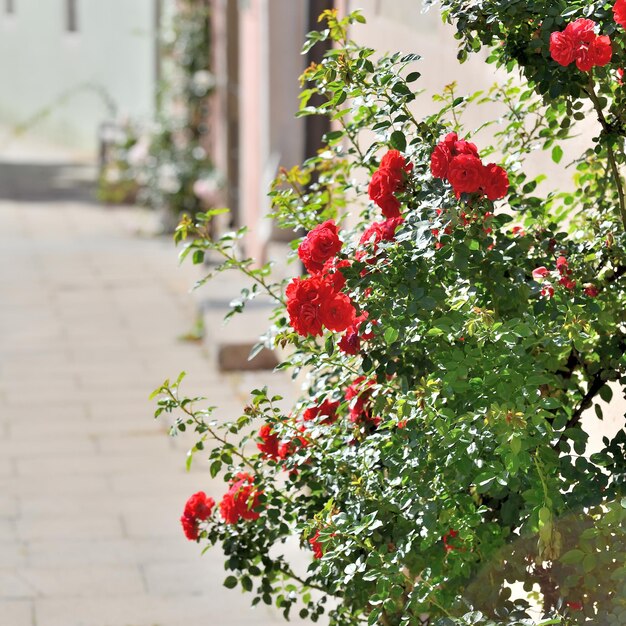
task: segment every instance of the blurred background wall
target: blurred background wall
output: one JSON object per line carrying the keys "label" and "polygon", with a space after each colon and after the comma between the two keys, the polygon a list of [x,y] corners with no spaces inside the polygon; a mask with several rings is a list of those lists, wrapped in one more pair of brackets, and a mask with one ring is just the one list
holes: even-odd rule
{"label": "blurred background wall", "polygon": [[102,121],[118,116],[153,117],[155,109],[155,94],[158,74],[157,31],[160,9],[160,0],[0,0],[0,77],[3,87],[0,93],[0,123],[11,126],[36,124],[38,134],[65,145],[87,151],[95,151],[97,144],[97,128]]}
{"label": "blurred background wall", "polygon": [[[204,6],[209,12],[208,27],[212,59],[208,68],[216,84],[206,105],[206,129],[199,141],[219,176],[219,189],[210,202],[232,208],[232,224],[249,226],[254,232],[248,239],[248,254],[260,260],[268,258],[273,242],[284,240],[286,234],[277,231],[263,217],[269,210],[267,192],[279,166],[290,168],[315,152],[328,125],[324,119],[294,119],[298,107],[299,75],[310,62],[319,60],[324,50],[318,45],[307,55],[299,54],[307,31],[320,27],[316,17],[325,9],[336,7],[342,13],[361,8],[368,24],[355,26],[350,35],[360,43],[375,48],[379,53],[399,51],[423,55],[416,65],[423,77],[414,86],[425,91],[414,103],[418,115],[428,114],[440,106],[430,97],[455,80],[459,95],[490,87],[499,77],[493,66],[484,63],[484,54],[473,55],[463,66],[457,63],[453,28],[443,24],[437,6],[426,12],[419,0],[0,0],[0,78],[4,87],[0,94],[0,127],[35,129],[39,135],[95,155],[103,134],[100,125],[104,122],[123,124],[124,118],[145,123],[173,118],[174,112],[159,107],[159,88],[169,65],[163,53],[171,30],[171,16],[192,6]],[[494,117],[494,106],[471,107],[464,119],[469,129]],[[565,181],[564,170],[540,155],[532,161],[537,173],[546,171]],[[572,156],[579,150],[573,141]]]}

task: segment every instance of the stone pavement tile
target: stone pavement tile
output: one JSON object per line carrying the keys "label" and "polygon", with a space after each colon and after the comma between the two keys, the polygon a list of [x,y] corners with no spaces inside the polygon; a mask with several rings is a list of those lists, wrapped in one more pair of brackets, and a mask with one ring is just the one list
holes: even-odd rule
{"label": "stone pavement tile", "polygon": [[[93,599],[73,598],[36,599],[35,604],[36,626],[42,626],[255,626],[266,626],[270,624],[285,624],[284,620],[278,615],[276,610],[263,606],[249,608],[250,595],[244,596],[236,591],[226,592],[221,586],[206,586],[203,595],[184,594],[168,596],[140,595],[125,596],[121,599],[106,597],[98,597]],[[296,616],[291,620],[292,624],[302,623]]]}
{"label": "stone pavement tile", "polygon": [[56,567],[62,570],[67,566],[84,566],[101,565],[170,563],[184,561],[190,564],[200,557],[197,544],[188,541],[184,536],[177,518],[174,533],[168,536],[109,539],[79,538],[35,540],[29,542],[27,547],[23,544],[11,558],[9,564],[23,565],[27,564],[34,567]]}
{"label": "stone pavement tile", "polygon": [[34,604],[28,600],[4,600],[0,602],[0,623],[4,626],[36,626],[34,620]]}
{"label": "stone pavement tile", "polygon": [[[0,541],[0,567],[8,569],[9,568],[13,569],[23,567],[29,563],[28,547],[25,542],[14,541]],[[0,588],[0,596],[3,594]],[[4,624],[3,623],[0,619],[0,624]],[[0,600],[0,606],[3,604]]]}
{"label": "stone pavement tile", "polygon": [[17,516],[18,512],[18,498],[14,495],[10,495],[2,493],[0,496],[0,518],[13,518]]}
{"label": "stone pavement tile", "polygon": [[120,596],[142,593],[145,587],[142,575],[136,566],[119,564],[112,566],[91,564],[87,566],[65,566],[61,574],[58,567],[27,567],[18,569],[19,576],[37,596],[75,597],[100,595],[105,596],[115,595]]}
{"label": "stone pavement tile", "polygon": [[151,563],[143,566],[143,570],[148,592],[155,595],[166,596],[175,594],[182,595],[186,594],[201,595],[205,590],[209,579],[214,585],[219,584],[226,578],[227,574],[224,570],[220,555],[211,555],[207,553],[202,558],[173,562]]}
{"label": "stone pavement tile", "polygon": [[[69,456],[59,455],[57,459],[43,458],[19,459],[15,460],[18,476],[37,476],[45,473],[49,476],[71,476],[79,473],[87,475],[101,475],[110,476],[127,473],[145,468],[164,469],[170,468],[174,470],[177,465],[171,455],[166,455],[162,458],[157,454],[147,454],[142,454],[92,455],[82,456],[77,454]],[[3,475],[2,459],[0,459],[0,476]]]}
{"label": "stone pavement tile", "polygon": [[[151,433],[143,433],[139,434],[133,433],[124,434],[110,433],[98,435],[93,438],[94,444],[100,454],[112,455],[123,454],[140,454],[149,453],[164,459],[169,457],[173,445],[172,440],[160,427]],[[148,412],[147,419],[151,419],[152,415]]]}
{"label": "stone pavement tile", "polygon": [[[98,445],[95,439],[87,435],[72,433],[65,433],[59,436],[47,436],[43,438],[30,437],[26,435],[22,438],[12,438],[0,439],[0,457],[20,459],[28,459],[34,457],[46,458],[59,456],[64,457],[71,454],[77,454],[81,455],[94,454],[98,451]],[[0,516],[2,511],[2,502],[0,498]]]}
{"label": "stone pavement tile", "polygon": [[27,580],[22,577],[19,569],[7,569],[3,566],[0,570],[0,605],[6,600],[11,600],[23,598],[33,598],[37,595],[37,591]]}
{"label": "stone pavement tile", "polygon": [[[9,495],[15,495],[21,498],[25,498],[42,493],[52,493],[58,496],[105,493],[109,491],[111,482],[104,476],[91,476],[77,475],[60,477],[44,474],[34,479],[29,476],[25,477],[19,476],[8,478],[0,478],[0,492]],[[2,526],[0,522],[0,536],[2,533]]]}
{"label": "stone pavement tile", "polygon": [[0,518],[0,543],[6,544],[18,541],[17,531],[14,519],[6,517],[4,518]]}
{"label": "stone pavement tile", "polygon": [[46,516],[39,518],[21,518],[16,521],[17,533],[20,539],[27,542],[48,539],[114,539],[123,537],[123,527],[120,519],[108,511],[102,511],[98,514],[91,512],[81,515],[64,515],[60,509],[55,516]]}
{"label": "stone pavement tile", "polygon": [[9,477],[14,476],[16,472],[15,460],[10,458],[4,458],[0,457],[0,478]]}
{"label": "stone pavement tile", "polygon": [[82,494],[78,497],[74,495],[60,495],[56,493],[43,492],[20,499],[18,508],[22,516],[36,518],[62,514],[65,516],[95,515],[105,513],[116,516],[128,513],[137,514],[142,513],[146,520],[150,520],[156,513],[161,514],[165,508],[170,510],[165,513],[178,521],[177,514],[184,504],[184,493],[158,492],[142,492],[142,485],[136,485],[136,492],[124,494],[115,494],[111,492],[99,493],[98,492]]}

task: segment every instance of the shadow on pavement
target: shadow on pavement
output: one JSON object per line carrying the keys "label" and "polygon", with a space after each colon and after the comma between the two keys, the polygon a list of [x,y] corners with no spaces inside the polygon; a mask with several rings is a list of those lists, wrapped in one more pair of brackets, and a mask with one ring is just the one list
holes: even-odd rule
{"label": "shadow on pavement", "polygon": [[35,203],[40,202],[89,202],[94,201],[95,197],[97,170],[94,166],[81,163],[61,162],[49,163],[0,161],[0,200]]}

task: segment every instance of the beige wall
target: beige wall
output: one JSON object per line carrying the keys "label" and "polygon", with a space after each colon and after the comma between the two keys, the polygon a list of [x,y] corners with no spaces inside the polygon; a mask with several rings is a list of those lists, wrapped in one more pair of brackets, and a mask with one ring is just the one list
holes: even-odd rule
{"label": "beige wall", "polygon": [[78,28],[76,32],[67,32],[65,16],[66,0],[17,0],[14,15],[6,15],[4,3],[0,5],[0,81],[3,87],[0,93],[0,123],[11,126],[32,120],[37,134],[65,145],[95,151],[98,123],[112,116],[105,100],[110,99],[120,115],[151,117],[154,110],[155,68],[155,0],[77,0]]}
{"label": "beige wall", "polygon": [[305,34],[306,3],[289,0],[251,0],[243,5],[240,14],[240,129],[240,222],[254,227],[255,233],[247,240],[247,254],[261,261],[266,259],[265,250],[271,234],[271,222],[263,218],[269,210],[268,190],[279,166],[290,167],[302,161],[303,141],[303,122],[294,118],[298,105],[298,78],[304,68],[303,57],[299,54]]}

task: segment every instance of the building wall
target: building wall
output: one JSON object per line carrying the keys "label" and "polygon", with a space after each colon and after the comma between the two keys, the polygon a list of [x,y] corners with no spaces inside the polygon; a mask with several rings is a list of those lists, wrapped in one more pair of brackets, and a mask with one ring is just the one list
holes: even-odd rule
{"label": "building wall", "polygon": [[29,121],[35,125],[39,135],[87,151],[95,150],[98,124],[115,113],[120,116],[144,117],[153,115],[156,65],[155,9],[157,0],[75,0],[77,15],[77,32],[68,32],[66,14],[68,0],[14,0],[14,15],[6,15],[4,2],[0,7],[0,124],[14,126]]}
{"label": "building wall", "polygon": [[271,222],[263,218],[269,210],[268,190],[280,166],[291,167],[303,161],[304,121],[295,119],[298,103],[299,86],[298,78],[304,69],[304,57],[299,54],[305,35],[307,2],[287,0],[250,0],[240,4],[240,75],[239,90],[240,134],[239,139],[240,223],[249,225],[254,231],[247,241],[247,254],[259,260],[267,259],[267,245],[272,235]]}

